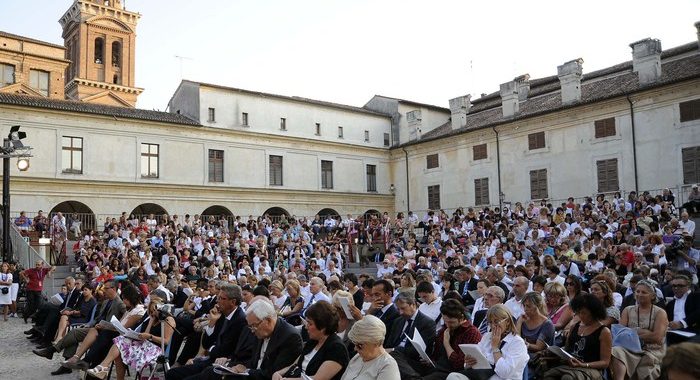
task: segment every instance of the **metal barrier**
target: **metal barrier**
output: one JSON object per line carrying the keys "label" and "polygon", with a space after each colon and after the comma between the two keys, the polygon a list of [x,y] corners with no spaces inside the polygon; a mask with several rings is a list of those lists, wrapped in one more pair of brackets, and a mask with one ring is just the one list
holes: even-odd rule
{"label": "metal barrier", "polygon": [[[24,269],[33,268],[36,261],[40,260],[46,262],[48,261],[41,257],[37,251],[30,245],[29,238],[22,236],[18,228],[13,224],[11,224],[10,233],[11,248],[13,253],[14,260]],[[49,287],[44,286],[44,295],[48,295],[48,291]],[[53,276],[51,278],[52,284],[51,288],[54,289]]]}

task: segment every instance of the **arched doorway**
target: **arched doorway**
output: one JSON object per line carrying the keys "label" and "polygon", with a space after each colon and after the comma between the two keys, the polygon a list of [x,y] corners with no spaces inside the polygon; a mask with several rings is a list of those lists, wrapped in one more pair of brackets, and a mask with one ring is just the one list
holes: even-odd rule
{"label": "arched doorway", "polygon": [[59,212],[66,218],[66,226],[68,230],[69,237],[74,238],[78,238],[88,230],[94,230],[96,226],[96,220],[94,212],[86,204],[76,201],[64,201],[53,207],[49,213],[49,217],[50,219]]}
{"label": "arched doorway", "polygon": [[284,209],[280,207],[273,207],[268,209],[262,214],[264,215],[268,215],[273,223],[279,223],[279,222],[284,220],[288,220],[290,215],[289,212]]}
{"label": "arched doorway", "polygon": [[325,208],[317,212],[317,213],[321,218],[323,221],[329,215],[334,218],[340,215],[336,210],[329,208]]}
{"label": "arched doorway", "polygon": [[226,219],[228,228],[229,228],[234,221],[234,216],[232,212],[227,208],[223,206],[219,205],[213,205],[204,210],[201,214],[201,220],[208,221],[212,216],[216,224],[222,219]]}
{"label": "arched doorway", "polygon": [[151,213],[159,223],[162,219],[164,214],[168,214],[166,210],[161,206],[157,204],[153,203],[145,203],[140,205],[139,205],[131,211],[130,215],[134,215],[137,219],[141,220],[144,217],[148,217]]}

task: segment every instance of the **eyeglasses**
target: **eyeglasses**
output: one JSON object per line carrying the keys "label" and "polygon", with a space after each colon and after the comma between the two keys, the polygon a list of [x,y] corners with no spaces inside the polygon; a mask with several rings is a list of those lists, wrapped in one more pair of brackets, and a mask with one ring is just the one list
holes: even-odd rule
{"label": "eyeglasses", "polygon": [[684,288],[688,286],[689,285],[683,284],[672,284],[672,288]]}
{"label": "eyeglasses", "polygon": [[364,348],[365,344],[365,343],[352,342],[356,350],[362,350]]}
{"label": "eyeglasses", "polygon": [[566,282],[565,285],[568,286],[573,286],[576,285],[572,282]]}
{"label": "eyeglasses", "polygon": [[248,328],[252,331],[256,331],[264,321],[264,319],[254,324],[248,324]]}

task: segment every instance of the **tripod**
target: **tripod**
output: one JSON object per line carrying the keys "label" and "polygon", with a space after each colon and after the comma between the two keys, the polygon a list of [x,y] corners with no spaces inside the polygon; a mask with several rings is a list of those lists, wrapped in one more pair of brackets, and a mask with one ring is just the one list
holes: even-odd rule
{"label": "tripod", "polygon": [[[156,359],[156,364],[154,365],[148,378],[148,380],[152,380],[155,375],[159,364],[163,371],[164,376],[169,371],[170,367],[167,355],[165,348],[165,339],[161,338],[161,353]],[[172,327],[175,332],[179,332],[178,331],[175,326],[174,326],[168,322],[167,318],[170,314],[163,311],[159,311],[158,319]]]}

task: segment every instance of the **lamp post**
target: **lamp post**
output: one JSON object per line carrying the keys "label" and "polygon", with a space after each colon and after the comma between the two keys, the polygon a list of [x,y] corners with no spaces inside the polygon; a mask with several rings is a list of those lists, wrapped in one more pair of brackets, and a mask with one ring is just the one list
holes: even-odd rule
{"label": "lamp post", "polygon": [[26,132],[19,132],[20,126],[12,126],[8,135],[3,141],[3,145],[0,151],[0,155],[3,159],[3,176],[2,199],[3,207],[2,211],[3,223],[3,257],[5,262],[13,260],[13,254],[10,242],[10,158],[18,158],[17,166],[19,170],[24,171],[28,169],[29,165],[28,158],[31,157],[31,147],[25,145],[20,141],[26,137]]}

